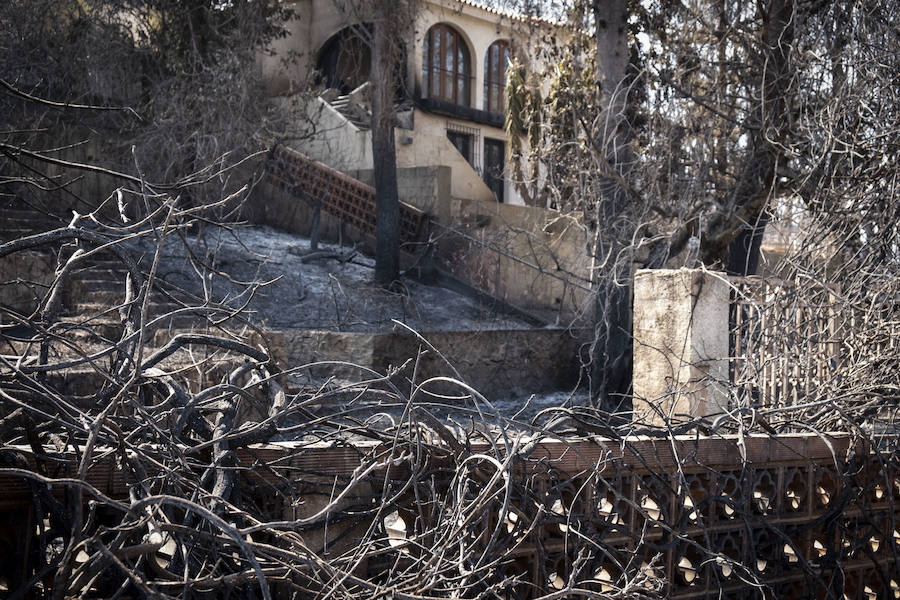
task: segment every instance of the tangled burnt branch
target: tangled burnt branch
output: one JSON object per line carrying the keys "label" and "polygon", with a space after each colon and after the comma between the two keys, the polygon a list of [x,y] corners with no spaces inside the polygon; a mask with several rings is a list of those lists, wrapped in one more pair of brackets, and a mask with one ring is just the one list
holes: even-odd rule
{"label": "tangled burnt branch", "polygon": [[[352,384],[295,387],[309,365],[278,365],[242,320],[241,302],[220,305],[174,288],[158,276],[167,241],[185,239],[205,213],[202,207],[181,208],[174,198],[150,189],[130,192],[150,209],[123,222],[120,213],[101,210],[0,246],[0,259],[32,257],[42,247],[54,268],[45,282],[34,273],[14,285],[35,290],[36,300],[5,308],[0,396],[2,592],[9,597],[218,597],[235,593],[253,597],[591,597],[632,598],[723,593],[828,594],[892,590],[897,583],[896,502],[899,494],[896,453],[867,432],[868,444],[847,434],[795,434],[796,430],[857,431],[869,415],[862,403],[872,390],[830,398],[828,419],[811,420],[808,403],[753,404],[754,370],[737,379],[736,403],[751,399],[714,423],[698,419],[675,430],[655,430],[638,423],[625,432],[610,427],[609,415],[587,407],[548,408],[530,421],[497,412],[487,400],[455,378],[402,381],[401,372],[375,373],[360,367]],[[100,264],[120,276],[118,289],[101,303],[66,313],[68,291],[85,289],[83,272],[96,272]],[[784,303],[747,312],[747,322],[796,323],[798,311],[783,310]],[[872,383],[879,371],[867,370],[851,334],[844,360]],[[205,282],[216,257],[195,250],[193,266]],[[818,308],[814,286],[800,286],[794,294]],[[852,382],[836,374],[819,386],[833,391]],[[870,327],[852,329],[865,336],[881,327],[870,310]],[[807,362],[781,352],[799,368]]]}
{"label": "tangled burnt branch", "polygon": [[[655,435],[654,441],[631,438],[610,427],[608,415],[582,406],[548,410],[529,423],[499,413],[458,379],[402,382],[397,373],[373,373],[359,367],[354,384],[292,389],[304,366],[276,364],[242,323],[241,303],[225,306],[174,288],[158,276],[164,244],[194,230],[214,206],[183,206],[174,195],[156,194],[138,176],[98,210],[1,246],[0,255],[12,263],[53,266],[45,279],[34,270],[8,278],[27,300],[4,308],[0,368],[0,554],[0,594],[9,597],[336,597],[636,597],[771,594],[777,596],[857,597],[897,593],[897,457],[872,434],[872,409],[896,406],[896,360],[885,325],[896,321],[896,215],[857,202],[809,228],[810,239],[851,239],[844,275],[858,274],[833,289],[816,284],[833,264],[795,256],[792,279],[795,299],[820,309],[828,292],[850,300],[842,350],[812,384],[813,399],[766,404],[753,398],[774,357],[791,359],[790,377],[797,379],[805,359],[774,349],[746,370],[735,394],[735,410],[716,422],[691,422],[674,431],[636,427],[630,433]],[[796,333],[789,348],[838,343],[800,332],[795,312],[762,308],[741,322],[777,324],[775,334]],[[85,291],[99,270],[119,273],[118,288],[95,305],[73,307],[66,297]],[[882,180],[890,164],[876,158],[835,181]],[[189,250],[199,280],[206,278],[216,261]],[[834,431],[865,432],[869,445]],[[890,208],[892,188],[877,197]],[[867,215],[864,223],[850,221],[847,215]],[[862,185],[857,200],[874,196]]]}
{"label": "tangled burnt branch", "polygon": [[[625,437],[608,425],[608,416],[590,408],[550,408],[529,421],[498,413],[486,399],[454,377],[400,382],[397,373],[375,373],[359,367],[354,384],[292,388],[309,366],[278,367],[268,351],[221,320],[240,317],[239,308],[197,302],[183,293],[176,308],[153,303],[162,286],[156,275],[162,244],[203,212],[179,207],[169,196],[150,197],[159,207],[133,225],[117,226],[98,212],[60,229],[3,244],[0,255],[11,256],[40,246],[49,248],[60,267],[32,310],[4,310],[0,431],[3,528],[2,592],[9,597],[291,597],[410,598],[575,597],[650,598],[676,594],[699,597],[713,590],[784,594],[801,589],[836,595],[856,584],[889,590],[896,581],[895,503],[900,495],[894,454],[871,454],[865,443],[843,435],[759,436],[750,413],[739,413],[712,437],[698,437],[698,422],[677,431],[634,430],[656,438]],[[106,251],[124,266],[119,298],[73,317],[53,308],[70,277]],[[173,317],[192,311],[205,318],[180,327]],[[73,391],[71,380],[81,374],[82,388]]]}

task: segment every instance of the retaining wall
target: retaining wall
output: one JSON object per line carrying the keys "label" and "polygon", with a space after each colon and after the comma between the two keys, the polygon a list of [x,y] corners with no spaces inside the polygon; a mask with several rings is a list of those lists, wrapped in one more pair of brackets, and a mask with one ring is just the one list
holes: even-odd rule
{"label": "retaining wall", "polygon": [[[580,342],[568,331],[557,329],[516,330],[444,331],[422,333],[424,337],[444,358],[429,350],[423,342],[410,333],[363,333],[314,330],[293,330],[274,332],[267,335],[268,346],[282,363],[296,366],[324,361],[338,361],[360,365],[384,373],[423,352],[416,366],[417,382],[435,376],[456,377],[444,359],[450,362],[465,382],[488,397],[506,397],[517,392],[539,393],[570,389],[578,380],[579,364],[577,360]],[[358,380],[361,375],[358,369],[329,365],[314,370],[314,374],[331,375],[336,374]],[[409,363],[401,376],[412,378],[413,363]]]}

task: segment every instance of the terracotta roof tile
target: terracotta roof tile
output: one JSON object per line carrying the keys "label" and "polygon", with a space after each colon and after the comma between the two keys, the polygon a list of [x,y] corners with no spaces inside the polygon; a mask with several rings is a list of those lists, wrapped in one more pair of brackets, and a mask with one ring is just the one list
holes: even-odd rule
{"label": "terracotta roof tile", "polygon": [[489,13],[514,20],[524,22],[537,22],[555,25],[559,25],[560,23],[550,18],[528,15],[516,12],[511,10],[498,8],[486,2],[475,0],[454,0],[460,4],[483,10]]}

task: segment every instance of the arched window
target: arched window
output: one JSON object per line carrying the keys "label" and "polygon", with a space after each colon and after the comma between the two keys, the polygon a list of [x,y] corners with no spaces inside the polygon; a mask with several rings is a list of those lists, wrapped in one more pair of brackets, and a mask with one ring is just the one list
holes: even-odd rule
{"label": "arched window", "polygon": [[471,69],[468,49],[460,34],[448,25],[439,24],[432,27],[425,36],[423,54],[423,92],[425,96],[465,106],[470,106],[470,91]]}
{"label": "arched window", "polygon": [[509,42],[502,40],[498,40],[489,47],[485,56],[484,101],[484,109],[489,112],[498,113],[503,113],[505,109],[505,95],[506,71],[509,61],[510,53]]}

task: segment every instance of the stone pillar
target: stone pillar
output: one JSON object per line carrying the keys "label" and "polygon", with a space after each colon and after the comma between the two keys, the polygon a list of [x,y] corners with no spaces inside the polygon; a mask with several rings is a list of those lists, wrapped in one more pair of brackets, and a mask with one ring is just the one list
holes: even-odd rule
{"label": "stone pillar", "polygon": [[724,273],[685,269],[673,270],[639,270],[634,277],[634,418],[636,422],[662,424],[665,419],[677,421],[720,413],[728,405],[729,285]]}

